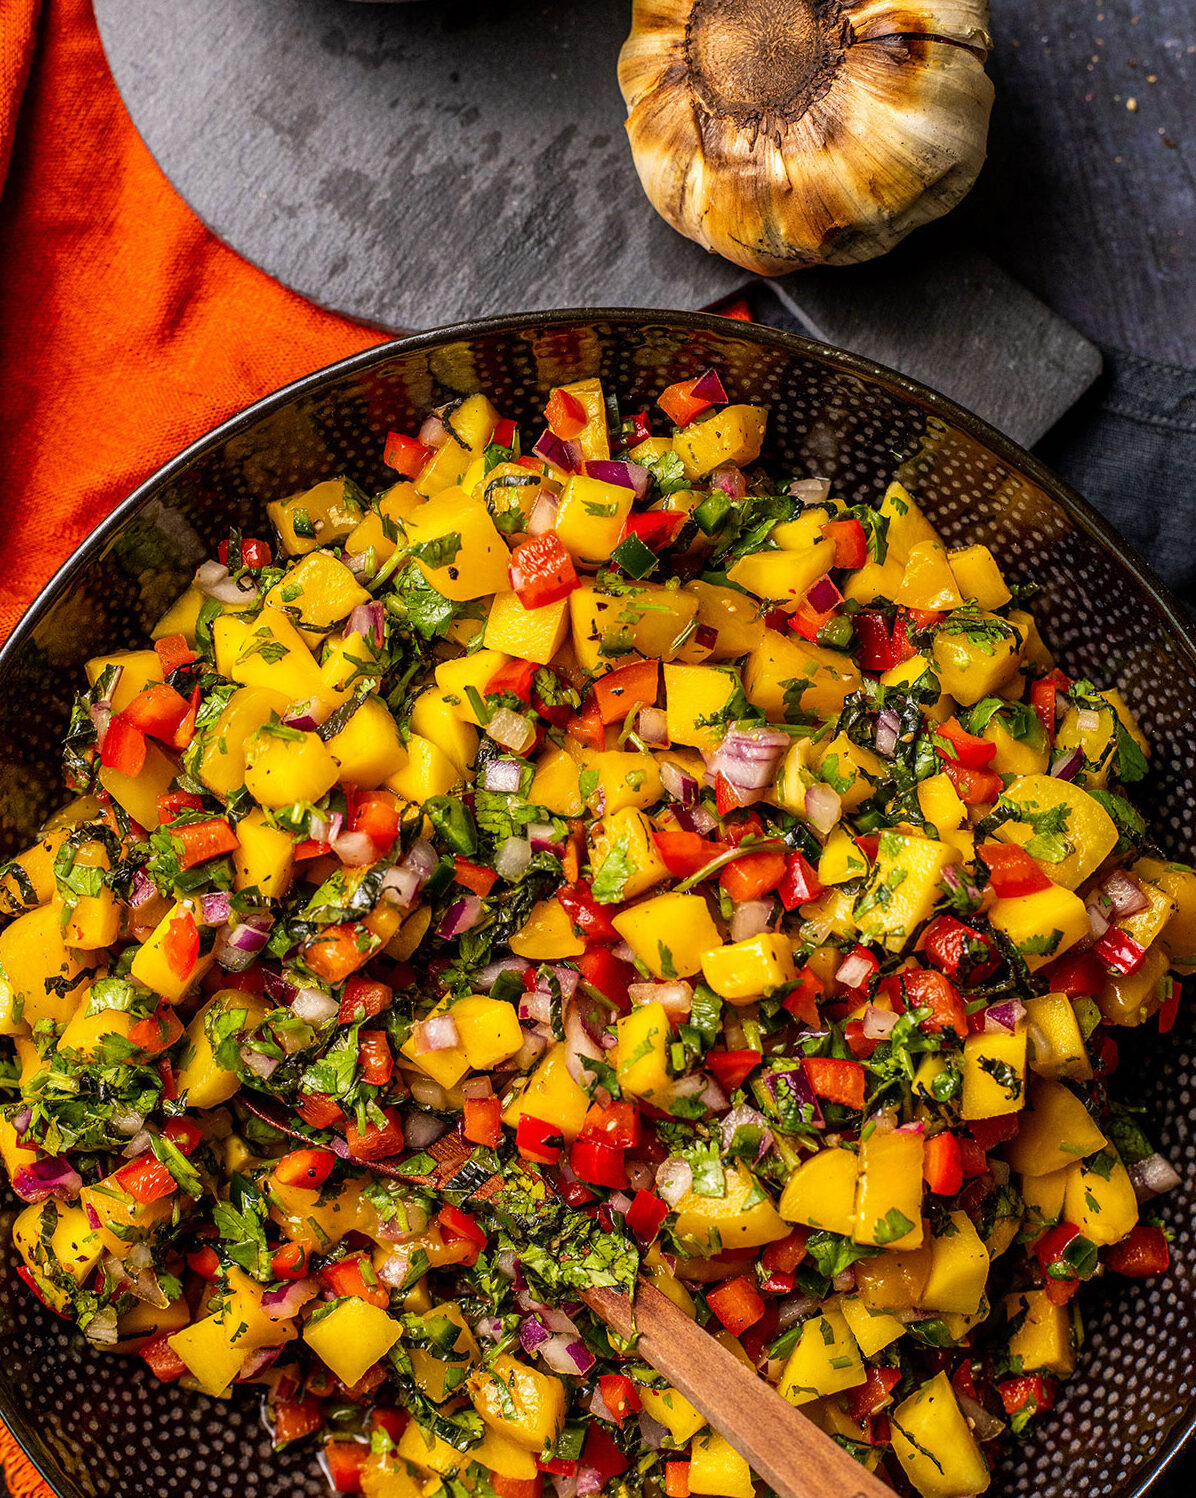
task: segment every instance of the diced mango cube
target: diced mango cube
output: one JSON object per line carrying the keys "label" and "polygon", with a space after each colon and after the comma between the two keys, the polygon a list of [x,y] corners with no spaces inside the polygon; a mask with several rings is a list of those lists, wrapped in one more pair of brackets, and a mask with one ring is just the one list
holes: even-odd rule
{"label": "diced mango cube", "polygon": [[708,985],[718,994],[736,1004],[750,1003],[796,978],[792,943],[789,937],[779,932],[766,932],[734,943],[714,947],[702,954],[702,971]]}
{"label": "diced mango cube", "polygon": [[804,1322],[799,1338],[784,1367],[778,1387],[781,1394],[791,1403],[799,1406],[812,1400],[863,1384],[867,1377],[860,1350],[840,1309],[828,1308],[821,1313],[816,1313]]}
{"label": "diced mango cube", "polygon": [[613,918],[614,927],[634,951],[637,959],[656,977],[662,979],[689,978],[701,971],[703,954],[720,944],[720,936],[703,897],[695,894],[668,893],[648,899],[630,907]]}
{"label": "diced mango cube", "polygon": [[402,1326],[384,1310],[353,1295],[333,1303],[330,1310],[306,1323],[302,1337],[317,1355],[346,1386],[356,1384],[402,1337]]}

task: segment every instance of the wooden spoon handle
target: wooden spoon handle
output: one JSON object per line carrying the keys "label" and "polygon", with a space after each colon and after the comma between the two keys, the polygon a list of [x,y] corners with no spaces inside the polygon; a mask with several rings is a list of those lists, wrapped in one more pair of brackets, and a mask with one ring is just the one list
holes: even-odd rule
{"label": "wooden spoon handle", "polygon": [[691,1402],[781,1498],[893,1498],[892,1490],[855,1461],[848,1453],[646,1280],[640,1279],[634,1304],[616,1289],[597,1289],[582,1293],[587,1306],[625,1340],[638,1333],[637,1352]]}

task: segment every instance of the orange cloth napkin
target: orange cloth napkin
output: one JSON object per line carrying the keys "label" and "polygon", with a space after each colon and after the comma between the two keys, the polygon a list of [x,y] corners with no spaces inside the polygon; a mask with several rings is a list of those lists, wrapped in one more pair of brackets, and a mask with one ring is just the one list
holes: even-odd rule
{"label": "orange cloth napkin", "polygon": [[382,333],[317,308],[243,261],[201,224],[172,189],[136,133],[111,77],[88,0],[0,0],[0,555],[0,639],[6,636],[45,580],[105,514],[163,461],[237,409],[298,376],[382,340]]}
{"label": "orange cloth napkin", "polygon": [[[162,462],[237,409],[304,373],[383,340],[383,334],[317,308],[246,263],[205,229],[171,188],[135,131],[108,70],[89,0],[0,0],[0,557],[0,639],[5,638],[46,579],[109,510]],[[13,1498],[52,1498],[48,1490],[1,1425],[0,1456]]]}

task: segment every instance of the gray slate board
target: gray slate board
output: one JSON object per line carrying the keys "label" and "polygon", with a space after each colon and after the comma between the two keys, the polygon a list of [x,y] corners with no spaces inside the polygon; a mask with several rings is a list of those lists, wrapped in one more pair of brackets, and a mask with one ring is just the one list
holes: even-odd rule
{"label": "gray slate board", "polygon": [[[589,305],[704,307],[742,288],[746,273],[679,237],[655,214],[640,189],[625,138],[615,64],[631,12],[626,0],[563,6],[559,0],[353,5],[331,0],[97,0],[96,9],[112,68],[138,127],[169,177],[200,216],[247,257],[319,303],[392,328],[428,327],[502,310]],[[875,266],[787,278],[776,291],[816,335],[901,369],[962,401],[1025,444],[1037,440],[1089,385],[1100,368],[1097,350],[981,256],[957,251],[936,227]]]}

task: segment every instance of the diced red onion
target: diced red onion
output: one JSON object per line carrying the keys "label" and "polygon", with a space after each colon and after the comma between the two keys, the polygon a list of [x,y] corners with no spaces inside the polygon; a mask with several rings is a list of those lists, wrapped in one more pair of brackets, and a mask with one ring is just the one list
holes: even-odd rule
{"label": "diced red onion", "polygon": [[561,964],[551,964],[541,969],[538,987],[548,989],[546,974],[551,973],[557,982],[563,1000],[569,1000],[576,994],[580,981],[580,974],[578,970]]}
{"label": "diced red onion", "polygon": [[82,1185],[82,1178],[64,1157],[50,1157],[36,1160],[28,1164],[19,1166],[12,1178],[13,1190],[20,1199],[31,1204],[42,1202],[51,1197],[65,1202],[76,1200]]}
{"label": "diced red onion", "polygon": [[320,1025],[339,1013],[339,1003],[335,998],[317,988],[304,988],[297,992],[290,1006],[293,1013],[308,1024]]}
{"label": "diced red onion", "polygon": [[989,1411],[980,1403],[962,1391],[956,1390],[956,1395],[960,1410],[971,1426],[976,1440],[982,1442],[993,1440],[1005,1430],[1005,1423]]}
{"label": "diced red onion", "polygon": [[702,400],[714,403],[726,403],[728,397],[718,372],[712,368],[703,372],[691,387],[691,396],[696,400]]}
{"label": "diced red onion", "polygon": [[326,816],[313,812],[309,820],[308,835],[311,840],[331,844],[339,834],[343,823],[343,815],[338,812],[330,813]]}
{"label": "diced red onion", "polygon": [[431,412],[423,421],[418,434],[418,440],[423,446],[434,449],[438,449],[450,440],[450,433],[437,412]]}
{"label": "diced red onion", "polygon": [[385,640],[385,609],[382,600],[372,600],[368,603],[355,606],[350,613],[345,628],[345,634],[357,634],[370,640],[376,649],[381,650]]}
{"label": "diced red onion", "polygon": [[1136,877],[1124,869],[1113,869],[1102,881],[1102,891],[1108,898],[1114,916],[1120,920],[1148,908],[1149,901]]}
{"label": "diced red onion", "polygon": [[615,460],[589,460],[584,463],[585,474],[598,481],[633,490],[637,499],[643,499],[651,483],[651,472],[638,463]]}
{"label": "diced red onion", "polygon": [[748,729],[732,727],[728,731],[715,753],[707,759],[707,770],[712,777],[720,774],[737,790],[761,790],[772,783],[778,765],[791,743],[790,735],[768,727]]}
{"label": "diced red onion", "polygon": [[431,844],[423,838],[415,840],[402,861],[401,867],[412,870],[423,884],[439,866],[439,858]]}
{"label": "diced red onion", "polygon": [[724,1151],[731,1148],[737,1130],[742,1127],[759,1127],[761,1131],[761,1138],[757,1153],[757,1160],[761,1160],[774,1145],[774,1137],[763,1115],[757,1110],[746,1105],[741,1105],[728,1112],[722,1120],[720,1126],[721,1137]]}
{"label": "diced red onion", "polygon": [[559,857],[564,853],[565,845],[551,823],[530,823],[526,829],[531,848],[534,853],[549,853]]}
{"label": "diced red onion", "polygon": [[199,900],[201,920],[202,925],[221,925],[228,921],[231,911],[231,893],[227,891],[219,891],[202,895]]}
{"label": "diced red onion", "polygon": [[737,942],[751,938],[769,929],[774,915],[774,902],[770,899],[740,901],[735,904],[730,922],[730,934],[732,942]]}
{"label": "diced red onion", "polygon": [[788,1071],[764,1073],[765,1085],[775,1100],[777,1084],[783,1077],[796,1103],[810,1109],[810,1122],[814,1127],[821,1128],[826,1124],[819,1102],[812,1089],[804,1069],[799,1065]]}
{"label": "diced red onion", "polygon": [[[25,1103],[14,1116],[12,1121],[14,1132],[19,1142],[24,1142],[26,1133],[32,1121],[32,1106]],[[142,1119],[140,1115],[136,1115],[137,1122],[132,1132],[141,1126]],[[114,1125],[116,1122],[116,1114],[114,1111],[113,1118]]]}
{"label": "diced red onion", "polygon": [[497,710],[486,727],[486,733],[494,742],[516,753],[522,753],[531,747],[536,737],[535,727],[529,718],[508,708],[504,707]]}
{"label": "diced red onion", "polygon": [[241,1058],[247,1068],[262,1080],[268,1080],[280,1063],[280,1058],[274,1057],[253,1049],[246,1045],[241,1048],[240,1052]]}
{"label": "diced red onion", "polygon": [[816,477],[796,480],[789,484],[788,493],[801,500],[804,505],[815,506],[823,504],[829,496],[830,479]]}
{"label": "diced red onion", "polygon": [[130,890],[129,905],[135,909],[139,908],[155,896],[157,892],[153,881],[148,877],[143,869],[139,868],[135,871]]}
{"label": "diced red onion", "polygon": [[146,1128],[142,1127],[133,1134],[128,1143],[121,1152],[122,1157],[126,1159],[135,1159],[149,1151],[151,1147],[151,1136]]}
{"label": "diced red onion", "polygon": [[1011,1033],[1016,1030],[1017,1026],[1026,1016],[1026,1009],[1019,999],[1013,998],[989,1005],[984,1012],[984,1029],[989,1033],[1001,1031]]}
{"label": "diced red onion", "polygon": [[527,531],[530,536],[535,537],[553,530],[556,524],[558,504],[551,494],[542,489],[532,507],[527,524]]}
{"label": "diced red onion", "polygon": [[551,1023],[552,1005],[551,995],[544,991],[538,989],[530,992],[526,992],[520,997],[518,1005],[518,1016],[520,1020],[528,1020],[546,1025]]}
{"label": "diced red onion", "polygon": [[1050,768],[1050,776],[1066,781],[1071,781],[1078,772],[1084,763],[1085,757],[1082,749],[1078,746],[1064,751],[1055,757]]}
{"label": "diced red onion", "polygon": [[741,470],[734,465],[720,465],[709,476],[707,481],[711,489],[719,489],[734,500],[743,499],[747,490],[746,480]]}
{"label": "diced red onion", "polygon": [[655,1183],[655,1168],[648,1162],[628,1159],[625,1163],[625,1167],[628,1180],[629,1189],[633,1191],[643,1190],[652,1191]]}
{"label": "diced red onion", "polygon": [[549,1041],[548,1035],[539,1030],[525,1032],[522,1045],[519,1050],[506,1064],[515,1071],[520,1072],[526,1071],[547,1049]]}
{"label": "diced red onion", "polygon": [[895,709],[885,708],[878,715],[876,724],[874,740],[876,752],[887,759],[892,757],[899,741],[900,723],[899,715]]}
{"label": "diced red onion", "polygon": [[1096,903],[1091,903],[1086,906],[1091,938],[1095,940],[1103,936],[1109,929],[1109,922]]}
{"label": "diced red onion", "polygon": [[214,950],[217,963],[227,971],[242,972],[248,969],[267,943],[273,919],[267,912],[249,914],[235,924],[224,926],[218,935]]}
{"label": "diced red onion", "polygon": [[332,843],[332,850],[342,863],[349,867],[367,867],[376,861],[378,856],[377,849],[372,839],[367,833],[360,831],[342,832]]}
{"label": "diced red onion", "polygon": [[518,792],[520,788],[523,766],[519,760],[507,757],[498,757],[489,761],[485,766],[482,773],[482,784],[484,789],[490,792],[510,794]]}
{"label": "diced red onion", "polygon": [[578,1498],[577,1489],[577,1478],[575,1474],[568,1475],[556,1473],[551,1475],[551,1482],[555,1492],[556,1498]]}
{"label": "diced red onion", "polygon": [[637,722],[637,732],[644,743],[652,747],[668,747],[670,742],[667,725],[667,714],[663,709],[652,707],[642,707],[638,715]]}
{"label": "diced red onion", "polygon": [[417,898],[421,885],[421,880],[412,869],[397,865],[387,870],[380,881],[379,890],[381,897],[391,904],[404,909],[409,908]]}
{"label": "diced red onion", "polygon": [[263,1292],[260,1303],[262,1310],[270,1320],[289,1320],[296,1316],[301,1308],[319,1293],[319,1283],[311,1277],[294,1281],[280,1288]]}
{"label": "diced red onion", "polygon": [[1077,712],[1076,725],[1079,732],[1084,733],[1093,733],[1099,731],[1100,725],[1100,712],[1090,709],[1082,709]]}
{"label": "diced red onion", "polygon": [[115,1306],[107,1305],[102,1308],[87,1325],[84,1335],[90,1344],[107,1347],[115,1346],[119,1339],[119,1332],[117,1312]]}
{"label": "diced red onion", "polygon": [[475,1333],[486,1341],[498,1342],[504,1335],[503,1321],[499,1316],[481,1317],[474,1325]]}
{"label": "diced red onion", "polygon": [[417,1054],[446,1050],[460,1045],[460,1035],[451,1011],[433,1015],[414,1024],[415,1049]]}
{"label": "diced red onion", "polygon": [[660,1003],[671,1018],[685,1019],[692,1012],[693,987],[685,980],[672,980],[664,982],[644,982],[629,985],[628,993],[633,1005],[641,1005],[652,1002]]}
{"label": "diced red onion", "polygon": [[436,1142],[448,1132],[450,1125],[443,1119],[418,1109],[408,1109],[403,1116],[403,1127],[405,1143],[413,1150],[421,1150]]}
{"label": "diced red onion", "polygon": [[526,958],[511,956],[490,963],[475,972],[470,981],[475,989],[489,992],[494,986],[501,974],[509,971],[521,974],[527,971],[531,965]]}
{"label": "diced red onion", "polygon": [[564,1006],[565,1057],[567,1070],[575,1082],[584,1087],[592,1083],[595,1073],[585,1065],[587,1060],[601,1060],[603,1053],[602,1048],[590,1034],[584,1023],[580,1007],[576,1002],[569,1001]]}
{"label": "diced red onion", "polygon": [[693,1187],[693,1176],[691,1167],[683,1158],[670,1157],[658,1166],[656,1172],[656,1184],[657,1194],[673,1209]]}
{"label": "diced red onion", "polygon": [[883,1009],[869,1003],[865,1008],[862,1019],[862,1032],[865,1038],[871,1040],[883,1040],[890,1035],[897,1022],[899,1017],[895,1012]]}
{"label": "diced red onion", "polygon": [[821,1302],[811,1296],[795,1296],[782,1301],[778,1307],[778,1332],[784,1332],[800,1321],[805,1320],[820,1308]]}
{"label": "diced red onion", "polygon": [[437,929],[437,936],[446,940],[454,938],[473,928],[483,917],[485,909],[483,902],[476,894],[469,893],[453,903],[446,912]]}
{"label": "diced red onion", "polygon": [[462,1084],[462,1096],[468,1099],[483,1099],[494,1095],[492,1081],[488,1074],[467,1079]]}
{"label": "diced red onion", "polygon": [[673,1084],[669,1090],[669,1097],[677,1099],[698,1099],[707,1110],[713,1113],[722,1113],[730,1108],[730,1100],[725,1091],[713,1076],[703,1073],[696,1073],[681,1078]]}
{"label": "diced red onion", "polygon": [[1181,1177],[1164,1157],[1157,1153],[1127,1167],[1127,1171],[1139,1202],[1143,1202],[1152,1198],[1169,1192],[1181,1183]]}
{"label": "diced red onion", "polygon": [[412,1249],[409,1244],[397,1249],[376,1271],[378,1279],[390,1288],[399,1289],[407,1278],[411,1265]]}
{"label": "diced red onion", "polygon": [[834,1291],[839,1294],[849,1293],[856,1285],[856,1273],[853,1265],[848,1267],[833,1277],[832,1284]]}
{"label": "diced red onion", "polygon": [[806,599],[812,610],[820,614],[829,613],[843,603],[843,596],[828,574],[813,583],[807,591]]}
{"label": "diced red onion", "polygon": [[534,1353],[551,1339],[552,1334],[549,1329],[537,1315],[530,1315],[521,1322],[519,1330],[520,1341],[524,1351],[530,1354]]}
{"label": "diced red onion", "polygon": [[576,1498],[592,1498],[602,1490],[605,1484],[605,1479],[601,1471],[594,1467],[586,1465],[579,1465],[574,1478]]}
{"label": "diced red onion", "polygon": [[504,840],[496,850],[494,865],[496,873],[507,882],[514,882],[521,878],[529,866],[532,856],[532,849],[529,839],[513,836]]}
{"label": "diced red onion", "polygon": [[567,473],[577,473],[580,469],[582,458],[580,447],[575,443],[563,441],[552,432],[550,428],[546,429],[531,449],[533,453],[550,464]]}
{"label": "diced red onion", "polygon": [[697,779],[674,762],[666,760],[659,765],[662,784],[667,794],[685,806],[695,806],[698,801],[700,788]]}
{"label": "diced red onion", "polygon": [[[410,1093],[413,1101],[423,1107],[438,1110],[445,1110],[450,1106],[448,1092],[429,1076],[416,1073],[409,1078]],[[407,1135],[407,1142],[412,1143],[411,1138]]]}
{"label": "diced red onion", "polygon": [[840,797],[830,786],[823,784],[815,784],[808,788],[805,795],[805,814],[810,823],[819,833],[829,833],[840,819],[842,808]]}
{"label": "diced red onion", "polygon": [[308,698],[294,704],[284,716],[283,721],[286,725],[305,731],[312,731],[319,727],[330,714],[331,708],[315,698]]}
{"label": "diced red onion", "polygon": [[599,1419],[614,1423],[615,1418],[602,1397],[600,1384],[594,1390],[586,1407],[590,1414]]}
{"label": "diced red onion", "polygon": [[691,807],[679,806],[672,809],[679,826],[684,830],[706,835],[718,826],[718,818],[702,806],[696,805]]}
{"label": "diced red onion", "polygon": [[244,587],[232,578],[227,567],[217,561],[207,561],[199,567],[194,576],[194,583],[206,597],[225,604],[248,603],[257,598],[260,590],[246,579]]}
{"label": "diced red onion", "polygon": [[850,952],[834,973],[836,981],[846,988],[854,990],[862,988],[875,970],[875,963],[863,952]]}
{"label": "diced red onion", "polygon": [[562,1375],[583,1376],[593,1367],[596,1360],[583,1343],[565,1334],[557,1334],[550,1337],[537,1348],[538,1354],[553,1371]]}

